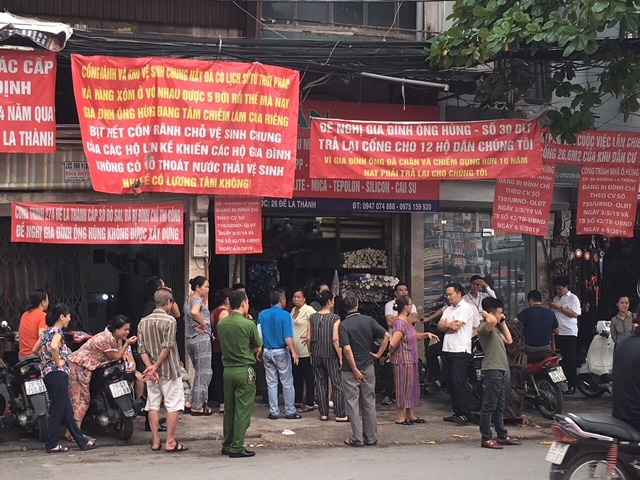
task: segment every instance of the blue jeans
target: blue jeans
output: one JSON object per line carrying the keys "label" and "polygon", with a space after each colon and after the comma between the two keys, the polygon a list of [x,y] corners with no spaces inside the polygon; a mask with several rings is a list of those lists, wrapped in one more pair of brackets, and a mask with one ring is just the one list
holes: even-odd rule
{"label": "blue jeans", "polygon": [[263,361],[265,369],[269,400],[269,406],[270,414],[275,415],[279,415],[280,411],[278,403],[278,379],[282,383],[285,408],[285,415],[296,415],[296,410],[294,400],[295,393],[293,384],[292,363],[290,353],[286,347],[282,349],[264,350]]}
{"label": "blue jeans", "polygon": [[483,389],[482,404],[480,416],[480,431],[483,440],[488,440],[492,439],[491,424],[493,421],[498,438],[502,439],[507,438],[508,433],[504,425],[504,420],[503,416],[506,402],[507,374],[504,370],[482,370],[482,383]]}

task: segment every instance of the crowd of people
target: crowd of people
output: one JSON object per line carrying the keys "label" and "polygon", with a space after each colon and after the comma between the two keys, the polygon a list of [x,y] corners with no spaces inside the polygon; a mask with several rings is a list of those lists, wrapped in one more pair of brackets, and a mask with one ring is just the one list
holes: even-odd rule
{"label": "crowd of people", "polygon": [[[61,303],[50,308],[48,295],[39,289],[30,295],[30,308],[22,317],[20,327],[20,359],[39,354],[51,403],[49,433],[44,449],[51,453],[66,452],[69,448],[59,443],[60,428],[67,427],[66,437],[84,450],[98,448],[96,440],[82,434],[81,427],[91,399],[89,388],[92,372],[109,362],[122,360],[147,419],[147,428],[151,433],[151,449],[182,453],[189,449],[175,439],[180,412],[194,416],[213,416],[210,399],[218,404],[218,412],[224,415],[222,453],[232,458],[243,458],[255,455],[244,447],[244,439],[251,420],[256,393],[256,361],[264,365],[270,420],[280,419],[279,385],[284,403],[284,419],[296,420],[317,408],[320,421],[328,421],[332,412],[336,422],[350,422],[353,433],[343,443],[353,447],[377,444],[376,393],[376,369],[373,363],[381,360],[385,404],[396,403],[395,424],[405,426],[426,422],[415,413],[421,395],[418,342],[427,340],[427,360],[430,346],[436,346],[443,359],[443,369],[433,378],[435,387],[446,386],[451,397],[452,414],[442,420],[460,425],[478,422],[484,448],[498,449],[521,442],[509,436],[504,424],[504,413],[510,386],[510,371],[506,348],[513,342],[512,333],[504,317],[503,304],[481,276],[471,277],[468,291],[457,282],[445,286],[446,306],[424,321],[438,327],[435,331],[419,332],[414,325],[420,320],[406,284],[395,285],[395,298],[385,305],[385,325],[359,312],[359,301],[354,293],[347,291],[338,298],[323,284],[309,304],[304,290],[294,290],[290,312],[285,291],[277,287],[269,293],[270,306],[253,319],[249,312],[249,300],[243,284],[217,291],[215,309],[208,309],[209,281],[201,275],[189,281],[191,291],[183,306],[187,352],[193,366],[193,384],[186,390],[177,345],[177,320],[181,315],[171,289],[158,277],[150,279],[152,291],[135,336],[131,336],[131,323],[127,317],[118,314],[107,326],[72,354],[64,342],[63,330],[71,321],[71,308]],[[522,325],[525,353],[530,354],[560,348],[571,395],[576,385],[577,318],[581,313],[579,299],[570,291],[567,277],[558,277],[552,282],[556,296],[544,307],[541,293],[534,289],[527,294],[529,305],[512,319]],[[472,415],[466,377],[475,334],[485,355],[482,367],[482,405],[479,416]],[[617,303],[619,312],[611,321],[612,339],[617,343],[632,334],[635,316],[629,312],[629,297],[621,297]],[[135,344],[143,367],[137,370],[131,347]],[[341,320],[336,308],[337,301],[346,314]],[[163,405],[166,411],[166,420],[159,417]],[[166,432],[164,447],[159,432]]]}

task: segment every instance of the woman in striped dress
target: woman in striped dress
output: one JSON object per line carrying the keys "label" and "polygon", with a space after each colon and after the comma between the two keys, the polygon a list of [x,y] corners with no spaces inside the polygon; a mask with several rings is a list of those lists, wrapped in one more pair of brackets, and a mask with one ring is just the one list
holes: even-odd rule
{"label": "woman in striped dress", "polygon": [[321,421],[327,421],[329,413],[328,388],[328,381],[331,380],[334,398],[334,411],[337,422],[349,422],[346,414],[344,394],[342,389],[340,369],[342,364],[342,351],[339,346],[338,335],[338,330],[340,322],[340,317],[332,312],[334,305],[334,295],[328,291],[322,291],[317,300],[322,310],[310,315],[310,327],[307,334],[307,343],[310,347],[315,383],[318,393],[318,403]]}
{"label": "woman in striped dress", "polygon": [[418,406],[420,395],[420,389],[418,363],[418,341],[428,338],[439,338],[435,335],[427,332],[423,333],[418,332],[408,319],[412,309],[413,304],[409,296],[403,296],[396,299],[394,310],[398,312],[393,324],[393,333],[390,343],[390,361],[393,365],[396,391],[396,399],[397,409],[395,423],[401,425],[412,425],[416,423],[426,423],[425,420],[416,416],[413,409]]}

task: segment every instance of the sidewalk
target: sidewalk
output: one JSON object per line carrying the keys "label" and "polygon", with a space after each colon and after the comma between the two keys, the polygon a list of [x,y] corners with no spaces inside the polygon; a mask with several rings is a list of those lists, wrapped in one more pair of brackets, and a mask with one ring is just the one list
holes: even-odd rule
{"label": "sidewalk", "polygon": [[[247,435],[247,443],[257,448],[317,447],[338,446],[343,447],[343,441],[351,436],[350,423],[336,423],[333,416],[326,422],[320,422],[318,410],[302,414],[301,420],[286,420],[283,413],[278,420],[268,420],[268,407],[260,403],[257,396],[251,426]],[[480,436],[477,425],[460,426],[442,421],[442,417],[450,415],[450,409],[446,404],[449,399],[448,395],[440,394],[421,398],[420,406],[416,410],[417,415],[427,420],[427,424],[416,424],[409,426],[395,425],[395,406],[381,406],[379,397],[377,409],[379,446],[406,445],[458,442],[480,443]],[[210,417],[181,415],[177,436],[179,440],[187,445],[191,441],[211,440],[212,448],[219,449],[222,435],[222,415],[215,414]],[[525,413],[525,425],[506,425],[511,436],[526,439],[551,440],[550,421],[542,418],[535,410],[529,409]],[[85,429],[85,433],[95,436],[102,446],[136,445],[148,445],[151,433],[144,431],[144,418],[136,418],[134,436],[127,442],[120,441],[111,433],[95,428]],[[1,433],[0,453],[41,449],[42,445],[16,427],[10,431]],[[286,429],[296,433],[288,435],[282,433]]]}

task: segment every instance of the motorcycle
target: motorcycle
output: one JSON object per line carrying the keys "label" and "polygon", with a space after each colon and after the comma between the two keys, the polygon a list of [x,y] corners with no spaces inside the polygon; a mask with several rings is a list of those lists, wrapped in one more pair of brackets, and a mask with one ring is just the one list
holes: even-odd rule
{"label": "motorcycle", "polygon": [[631,480],[640,478],[640,465],[637,460],[640,455],[640,432],[624,422],[604,414],[582,414],[570,413],[565,416],[557,415],[552,426],[554,441],[550,447],[545,459],[551,463],[550,480],[603,479]]}
{"label": "motorcycle", "polygon": [[598,398],[606,392],[612,393],[612,386],[611,375],[613,364],[613,353],[615,345],[610,334],[610,321],[598,321],[596,327],[596,333],[590,345],[585,361],[578,370],[578,388],[583,395],[590,398]]}
{"label": "motorcycle", "polygon": [[528,362],[525,368],[525,387],[527,394],[527,400],[535,406],[542,416],[548,419],[553,419],[556,414],[561,414],[564,407],[564,394],[568,389],[568,383],[566,377],[562,368],[559,364],[562,358],[556,349],[546,352],[541,352],[528,355]]}
{"label": "motorcycle", "polygon": [[[41,370],[40,359],[36,357],[29,358],[19,361],[17,350],[3,352],[3,359],[5,366],[1,371],[2,376],[0,382],[5,383],[9,397],[8,402],[12,413],[19,425],[31,433],[36,432],[39,441],[45,441],[48,435],[48,422],[49,398]],[[19,337],[18,332],[12,330],[4,320],[0,325],[0,331],[7,342],[19,346]],[[0,405],[5,404],[6,400],[3,397],[0,401]]]}
{"label": "motorcycle", "polygon": [[87,415],[103,428],[111,426],[119,439],[124,440],[130,439],[133,433],[135,413],[134,406],[134,395],[130,384],[125,378],[125,364],[121,361],[113,361],[95,370],[92,375],[90,386],[91,399]]}

